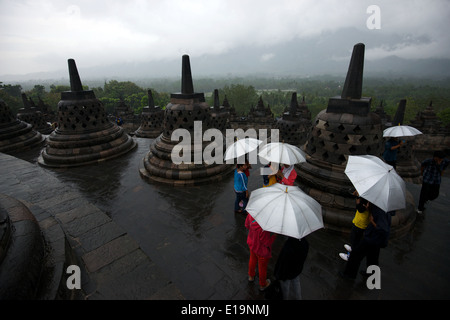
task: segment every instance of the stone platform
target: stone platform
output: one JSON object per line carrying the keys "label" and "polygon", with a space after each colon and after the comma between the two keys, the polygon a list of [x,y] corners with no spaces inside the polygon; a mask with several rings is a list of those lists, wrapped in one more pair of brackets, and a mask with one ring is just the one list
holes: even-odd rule
{"label": "stone platform", "polygon": [[[177,302],[174,306],[200,305],[205,300],[214,300],[218,303],[237,303],[241,300],[265,300],[257,285],[247,283],[248,248],[246,242],[245,216],[233,214],[233,177],[208,185],[180,188],[143,181],[139,175],[139,171],[152,139],[136,138],[138,148],[125,156],[95,165],[77,168],[51,170],[36,163],[39,152],[28,152],[18,155],[21,159],[0,153],[0,193],[16,198],[28,206],[33,213],[40,207],[35,219],[41,224],[55,220],[63,231],[82,271],[82,289],[73,293],[72,298],[94,300],[127,299],[134,300],[157,299],[170,300],[185,299],[189,301]],[[450,176],[448,172],[444,178],[439,198],[428,205],[424,216],[417,218],[410,232],[399,238],[390,241],[388,246],[380,254],[381,290],[367,290],[365,279],[360,276],[354,281],[342,280],[338,274],[346,264],[338,257],[349,237],[322,229],[308,236],[310,249],[301,277],[302,293],[305,300],[344,300],[450,299],[450,257],[446,254],[450,249],[450,240],[448,208],[450,204]],[[251,191],[262,186],[262,182],[257,164],[251,171],[249,186]],[[284,238],[279,235],[274,244],[273,259],[269,262],[268,275],[272,276],[273,268]],[[421,185],[407,183],[407,188],[417,203]]]}

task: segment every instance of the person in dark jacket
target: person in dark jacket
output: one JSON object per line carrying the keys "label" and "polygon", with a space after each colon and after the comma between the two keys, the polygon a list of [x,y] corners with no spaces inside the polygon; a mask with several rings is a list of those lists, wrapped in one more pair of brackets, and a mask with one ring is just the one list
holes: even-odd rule
{"label": "person in dark jacket", "polygon": [[445,153],[441,151],[437,151],[433,153],[433,158],[424,160],[421,165],[421,172],[423,176],[422,188],[421,189],[418,208],[416,213],[422,214],[425,208],[425,204],[427,201],[431,201],[437,198],[439,195],[440,186],[441,182],[441,178],[445,170],[450,162],[448,159],[445,159]]}
{"label": "person in dark jacket", "polygon": [[381,209],[372,203],[370,203],[369,208],[370,215],[371,215],[369,224],[364,232],[363,238],[357,246],[353,249],[345,268],[343,275],[346,278],[355,279],[361,262],[366,256],[367,267],[373,265],[379,265],[379,257],[380,249],[387,246],[390,232],[391,221],[391,217],[395,215],[395,211],[386,212]]}
{"label": "person in dark jacket", "polygon": [[395,170],[396,169],[397,157],[398,148],[400,148],[404,143],[404,141],[398,141],[400,140],[396,137],[391,137],[386,141],[385,145],[385,149],[383,154],[383,158],[385,162],[393,166]]}
{"label": "person in dark jacket", "polygon": [[300,275],[303,269],[303,266],[307,256],[309,248],[309,244],[305,238],[299,240],[299,239],[288,237],[279,255],[275,266],[274,273],[275,278],[279,281],[281,289],[282,297],[285,300],[301,300],[301,296]]}

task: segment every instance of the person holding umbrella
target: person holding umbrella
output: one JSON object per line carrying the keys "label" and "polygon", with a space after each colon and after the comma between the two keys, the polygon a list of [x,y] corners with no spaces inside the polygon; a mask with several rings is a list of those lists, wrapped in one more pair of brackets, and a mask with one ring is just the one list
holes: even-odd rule
{"label": "person holding umbrella", "polygon": [[300,277],[309,249],[309,244],[306,238],[298,239],[288,236],[279,255],[275,266],[274,273],[275,278],[279,281],[281,289],[282,297],[285,300],[301,300],[302,298],[301,294]]}
{"label": "person holding umbrella", "polygon": [[444,171],[450,162],[449,160],[445,159],[445,153],[441,151],[437,151],[433,153],[433,158],[424,160],[421,165],[421,170],[423,178],[422,186],[419,199],[419,203],[417,213],[422,214],[425,208],[425,204],[427,201],[436,199],[438,197],[441,181],[441,176],[443,175]]}
{"label": "person holding umbrella", "polygon": [[293,165],[284,164],[282,170],[278,170],[276,174],[277,180],[280,184],[286,185],[293,186],[295,181],[297,177],[297,174]]}
{"label": "person holding umbrella", "polygon": [[[234,190],[236,195],[234,209],[235,213],[242,213],[245,208],[248,201],[249,194],[248,193],[248,178],[245,172],[246,168],[247,170],[247,166],[244,162],[244,164],[238,164],[234,172]],[[242,209],[239,207],[242,200]]]}
{"label": "person holding umbrella", "polygon": [[256,265],[258,265],[259,279],[260,291],[264,291],[271,284],[270,279],[267,279],[267,267],[272,255],[272,245],[276,237],[276,234],[263,230],[256,220],[248,213],[245,223],[245,227],[249,230],[247,241],[250,251],[250,255],[248,269],[248,279],[251,283],[255,280],[256,272]]}
{"label": "person holding umbrella", "polygon": [[367,267],[373,265],[379,265],[379,259],[380,249],[387,247],[390,232],[391,220],[391,216],[395,214],[395,211],[387,212],[384,211],[372,203],[369,202],[370,222],[364,232],[362,240],[354,247],[348,260],[344,272],[340,274],[345,278],[355,279],[361,262],[366,256]]}
{"label": "person holding umbrella", "polygon": [[[264,169],[270,170],[272,172],[269,174],[263,174],[263,187],[268,187],[276,183],[277,183],[276,174],[278,171],[278,170],[272,167],[272,163],[268,163],[268,164],[264,166]],[[278,168],[278,165],[277,166]]]}
{"label": "person holding umbrella", "polygon": [[415,128],[410,126],[402,125],[399,122],[399,125],[388,128],[383,131],[383,137],[388,138],[385,144],[385,150],[383,154],[383,158],[387,163],[391,165],[396,169],[397,152],[400,147],[406,142],[403,140],[399,142],[399,137],[409,137],[421,134],[423,133]]}
{"label": "person holding umbrella", "polygon": [[368,211],[369,203],[366,199],[359,197],[359,196],[356,190],[353,194],[357,196],[356,203],[356,212],[353,220],[352,221],[352,226],[350,236],[350,245],[346,244],[344,246],[348,253],[339,253],[339,255],[343,260],[348,261],[352,248],[356,246],[361,240],[363,236],[365,230],[370,222],[370,216]]}
{"label": "person holding umbrella", "polygon": [[[236,194],[235,207],[234,209],[235,213],[242,213],[245,209],[246,204],[248,200],[249,195],[247,186],[248,184],[248,177],[250,174],[249,170],[251,166],[248,160],[248,153],[249,153],[257,149],[259,144],[263,142],[257,139],[248,137],[243,139],[239,139],[236,137],[236,141],[229,146],[227,148],[224,156],[224,160],[229,161],[233,159],[238,159],[238,163],[235,170],[234,175],[234,190]],[[245,164],[239,164],[239,158],[245,156]]]}
{"label": "person holding umbrella", "polygon": [[[263,254],[256,252],[257,248],[252,246],[256,244],[266,243],[263,249],[271,251],[271,246],[275,237],[267,238],[270,233],[278,234],[294,238],[287,245],[286,251],[291,250],[290,246],[292,241],[296,241],[315,231],[324,227],[322,213],[322,207],[319,203],[296,186],[288,186],[277,183],[267,188],[260,188],[252,191],[246,210],[249,214],[247,217],[246,224],[250,229],[248,241],[249,247],[257,256]],[[300,261],[296,261],[299,263],[294,269],[297,271],[288,274],[285,279],[284,272],[281,272],[283,280],[293,280],[298,274]],[[249,280],[253,279],[255,273],[254,266],[250,260],[249,269]],[[283,264],[284,256],[280,262],[279,270],[284,269]],[[302,241],[300,250],[306,250],[303,246],[307,243]],[[253,238],[257,232],[262,233],[259,238]],[[252,234],[251,226],[258,229]],[[296,245],[299,243],[295,243],[294,247],[294,251],[298,252]],[[264,284],[260,279],[260,286]]]}
{"label": "person holding umbrella", "polygon": [[385,161],[396,169],[397,155],[398,149],[402,146],[404,142],[403,141],[399,141],[398,137],[391,137],[386,141],[385,145],[385,149],[383,153],[383,158]]}
{"label": "person holding umbrella", "polygon": [[345,173],[357,191],[359,196],[369,201],[368,209],[370,216],[370,222],[364,231],[363,238],[356,247],[352,249],[350,256],[347,262],[345,270],[341,275],[346,278],[355,278],[361,262],[364,257],[367,257],[367,266],[374,265],[378,265],[380,248],[383,248],[387,246],[390,231],[391,221],[391,216],[395,214],[395,210],[404,209],[406,205],[405,196],[406,189],[404,180],[399,176],[391,165],[387,164],[377,157],[372,155],[362,155],[360,156],[349,156],[345,170]]}

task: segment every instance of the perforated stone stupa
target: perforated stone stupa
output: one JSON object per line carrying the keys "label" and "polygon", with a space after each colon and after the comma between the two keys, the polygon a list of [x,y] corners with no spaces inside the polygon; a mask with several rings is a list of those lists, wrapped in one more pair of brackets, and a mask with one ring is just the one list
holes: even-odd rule
{"label": "perforated stone stupa", "polygon": [[[416,144],[416,140],[419,136],[410,136],[406,137],[399,137],[399,140],[404,140],[405,142],[397,151],[397,158],[396,171],[404,180],[409,182],[418,184],[422,183],[421,164],[416,157],[415,152]],[[404,125],[404,116],[406,109],[406,99],[402,99],[399,103],[392,125]]]}
{"label": "perforated stone stupa", "polygon": [[410,121],[411,125],[421,131],[423,134],[417,136],[415,141],[416,147],[416,154],[419,153],[424,157],[433,152],[439,150],[447,152],[450,152],[450,126],[443,127],[442,124],[434,110],[432,100],[429,104],[423,111],[419,111],[414,119]]}
{"label": "perforated stone stupa", "polygon": [[419,111],[416,116],[413,120],[412,119],[410,124],[425,134],[433,134],[444,133],[445,129],[442,127],[442,123],[434,110],[432,100],[429,104],[423,111]]}
{"label": "perforated stone stupa", "polygon": [[68,62],[70,79],[71,91],[61,92],[61,99],[58,105],[58,126],[53,133],[48,136],[47,146],[42,152],[38,160],[41,165],[53,167],[68,167],[84,165],[100,162],[120,156],[132,150],[136,145],[135,141],[120,127],[108,120],[102,102],[95,97],[93,90],[83,90],[81,82],[74,59],[69,59]]}
{"label": "perforated stone stupa", "polygon": [[[304,148],[308,156],[306,162],[296,165],[298,175],[297,182],[301,188],[321,204],[325,224],[329,229],[341,232],[349,232],[355,212],[355,200],[350,191],[353,187],[344,172],[349,155],[370,155],[381,156],[383,148],[381,117],[370,111],[371,98],[362,96],[362,87],[365,44],[359,43],[354,46],[349,68],[341,96],[330,97],[327,109],[321,111],[317,116]],[[393,233],[408,229],[415,217],[414,208],[411,204],[412,196],[407,197],[408,206],[407,210],[398,210],[396,216],[392,221],[392,227]]]}
{"label": "perforated stone stupa", "polygon": [[[214,92],[214,104],[212,108],[211,106],[211,127],[219,130],[225,134],[226,130],[226,129],[230,128],[230,113],[228,109],[223,105],[220,105],[219,98],[219,93],[217,89],[215,89]],[[223,100],[226,101],[227,103],[227,100]]]}
{"label": "perforated stone stupa", "polygon": [[36,108],[36,106],[32,105],[28,99],[26,94],[22,93],[22,99],[24,107],[19,109],[17,116],[19,119],[32,125],[33,129],[43,134],[50,134],[53,130],[51,124],[46,121],[43,113]]}
{"label": "perforated stone stupa", "polygon": [[139,137],[150,138],[156,138],[161,134],[163,130],[164,110],[159,107],[160,106],[155,106],[152,91],[148,89],[148,106],[144,107],[141,116],[141,123],[140,127],[136,130],[135,135]]}
{"label": "perforated stone stupa", "polygon": [[251,108],[247,118],[248,124],[250,128],[254,128],[255,130],[262,129],[272,129],[275,124],[274,116],[271,110],[269,105],[265,106],[261,96],[260,95],[257,105]]}
{"label": "perforated stone stupa", "polygon": [[303,145],[306,141],[308,133],[311,127],[311,114],[306,105],[304,98],[304,96],[302,100],[302,105],[299,105],[297,98],[297,92],[292,93],[290,106],[283,114],[281,118],[276,121],[275,127],[279,130],[279,134],[280,140],[290,144],[298,146]]}
{"label": "perforated stone stupa", "polygon": [[36,147],[40,147],[45,141],[45,137],[38,132],[32,129],[32,125],[23,121],[14,116],[10,109],[4,101],[0,98],[0,152],[12,154]]}
{"label": "perforated stone stupa", "polygon": [[[171,99],[165,110],[163,132],[150,146],[150,150],[143,159],[144,168],[140,169],[141,177],[147,180],[178,186],[196,185],[208,183],[221,180],[226,175],[232,172],[235,166],[224,164],[217,164],[216,162],[208,164],[203,161],[196,162],[197,157],[202,155],[205,149],[211,142],[208,141],[200,143],[199,146],[194,145],[196,133],[194,131],[196,121],[201,121],[201,128],[202,132],[196,132],[203,137],[204,131],[211,127],[210,107],[205,101],[204,94],[194,92],[189,57],[185,54],[182,58],[182,70],[181,93],[175,93],[171,94]],[[181,142],[186,143],[190,145],[190,160],[177,164],[172,161],[172,150]],[[171,140],[172,134],[176,129],[186,129],[190,134],[191,141]],[[225,141],[216,141],[220,145]],[[224,144],[222,149],[225,150]]]}

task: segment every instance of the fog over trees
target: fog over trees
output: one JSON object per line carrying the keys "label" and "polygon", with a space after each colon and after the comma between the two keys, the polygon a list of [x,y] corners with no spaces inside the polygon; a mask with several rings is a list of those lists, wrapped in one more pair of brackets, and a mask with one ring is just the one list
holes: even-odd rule
{"label": "fog over trees", "polygon": [[[280,116],[285,108],[289,106],[292,92],[297,92],[299,102],[304,97],[313,118],[322,110],[326,108],[330,97],[340,95],[345,78],[341,77],[324,75],[310,78],[249,76],[245,77],[205,77],[194,80],[194,88],[196,92],[204,92],[208,105],[213,106],[212,91],[219,89],[219,99],[221,103],[226,95],[230,105],[234,106],[238,114],[245,116],[252,106],[256,105],[261,95],[265,105],[269,105],[275,116]],[[364,79],[363,88],[363,96],[372,97],[372,107],[373,111],[382,103],[387,114],[393,116],[401,99],[407,99],[405,116],[404,120],[406,124],[415,117],[418,112],[425,109],[432,101],[433,107],[445,126],[450,124],[450,78],[438,80],[405,78],[383,78],[369,77]],[[170,100],[170,93],[180,92],[180,80],[175,78],[145,79],[141,78],[133,81],[105,80],[93,80],[83,81],[84,88],[93,90],[97,98],[101,100],[108,113],[113,113],[121,98],[138,114],[148,105],[147,94],[148,88],[152,90],[155,105],[164,108]],[[35,80],[18,83],[0,83],[0,98],[4,100],[15,114],[23,105],[21,94],[24,93],[36,103],[41,99],[56,112],[61,92],[70,90],[69,82],[62,80]]]}

